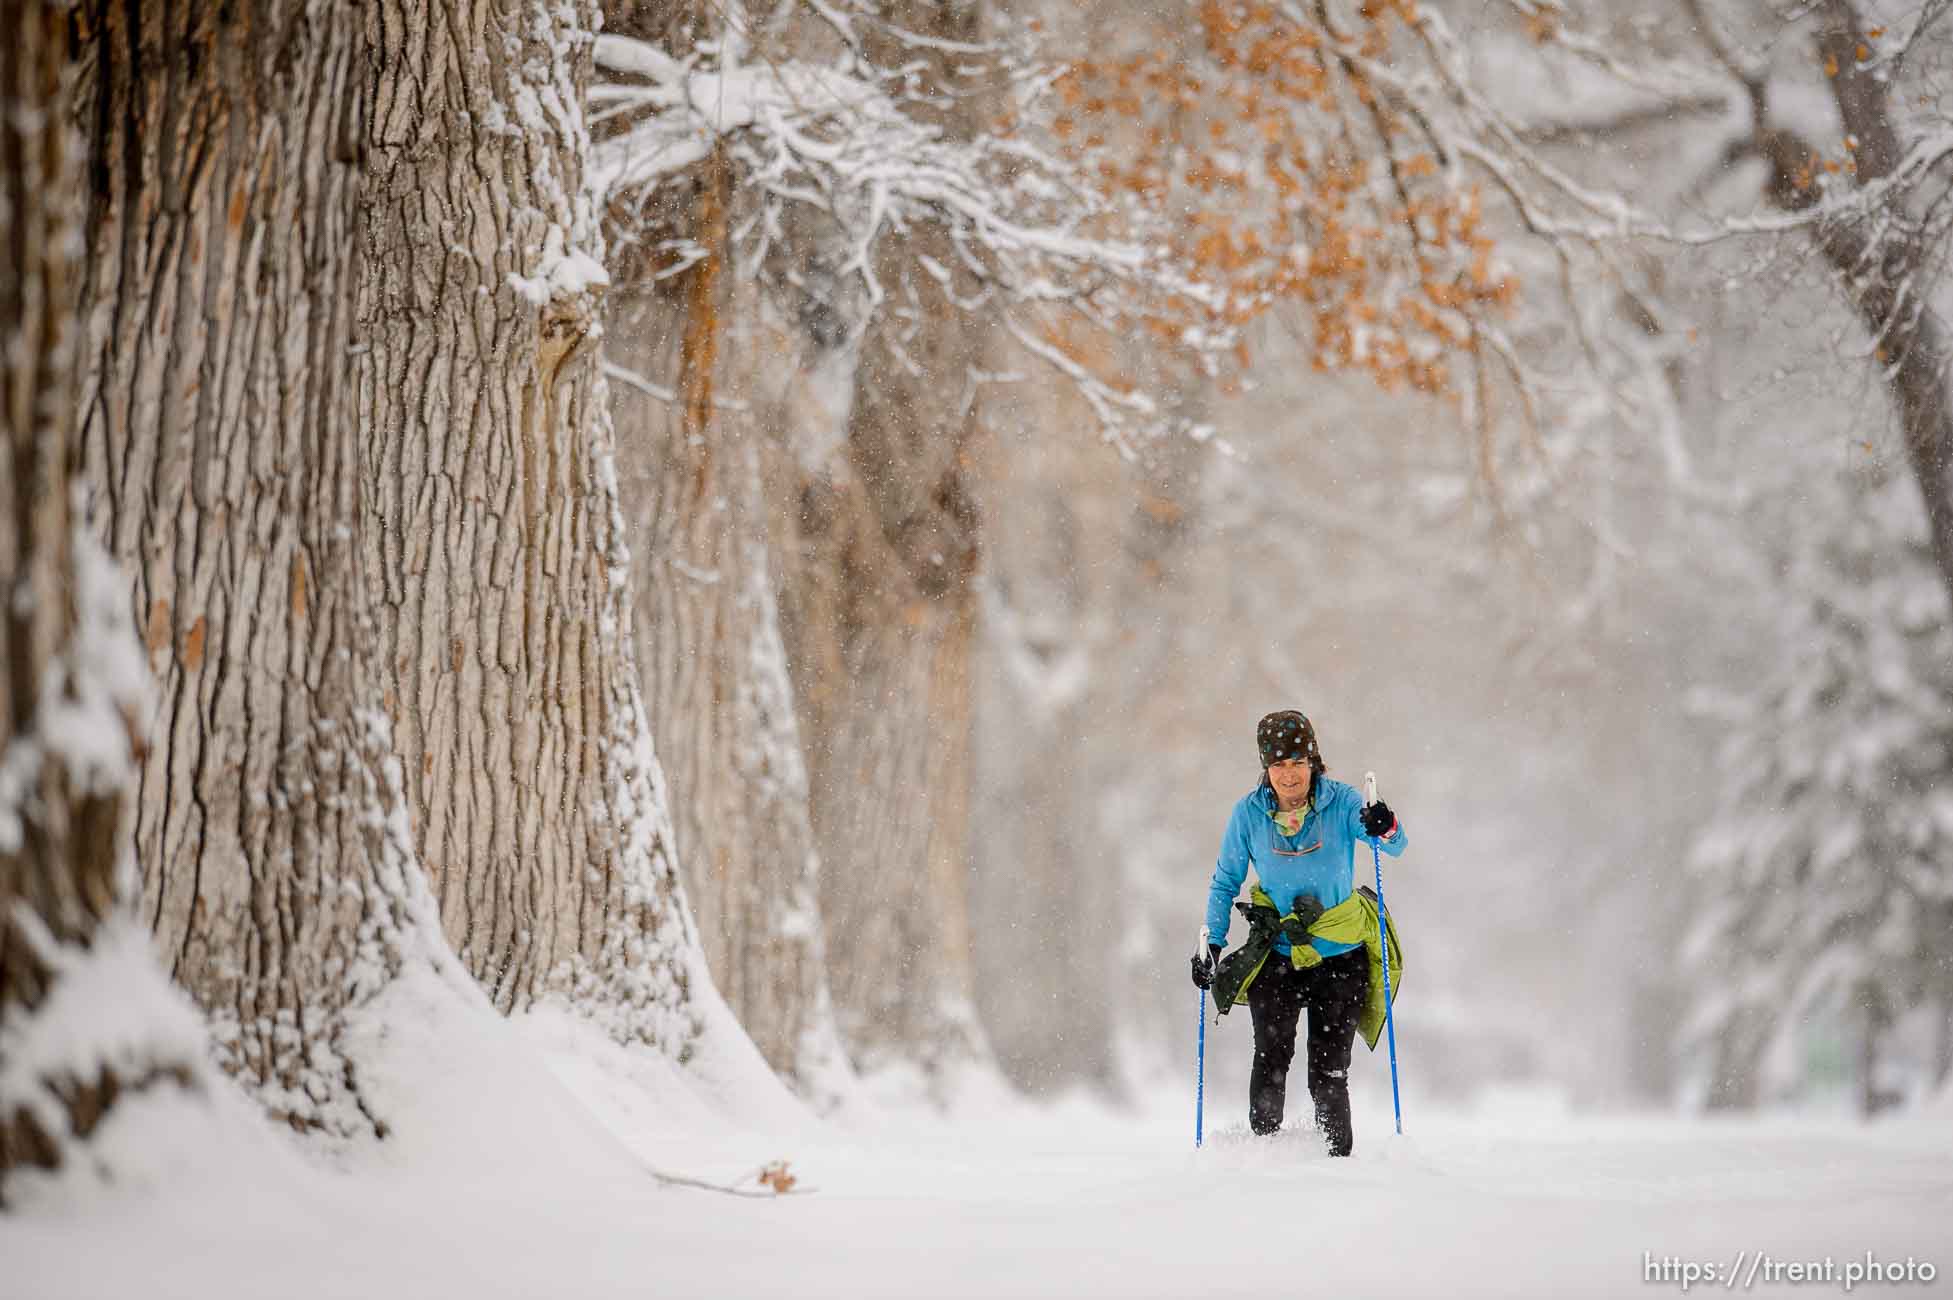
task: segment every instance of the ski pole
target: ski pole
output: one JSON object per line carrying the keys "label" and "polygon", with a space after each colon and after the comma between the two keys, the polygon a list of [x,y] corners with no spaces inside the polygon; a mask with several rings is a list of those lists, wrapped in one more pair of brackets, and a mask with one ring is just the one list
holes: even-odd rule
{"label": "ski pole", "polygon": [[[1394,1034],[1394,1019],[1390,987],[1389,925],[1384,901],[1379,842],[1375,836],[1368,836],[1372,849],[1378,912],[1379,945],[1382,955],[1382,972],[1386,1027],[1391,1073],[1393,1105],[1396,1133],[1400,1136],[1403,1132],[1399,1082],[1399,1073]],[[1376,774],[1372,771],[1365,774],[1364,783],[1365,808],[1376,803]]]}
{"label": "ski pole", "polygon": [[[1205,1004],[1207,989],[1197,988],[1198,1006],[1197,1022],[1198,1028],[1197,1043],[1196,1098],[1195,1146],[1199,1150],[1203,1140],[1204,1101],[1204,1080]],[[1196,954],[1197,958],[1207,955],[1208,939],[1207,929],[1203,926],[1199,933]]]}

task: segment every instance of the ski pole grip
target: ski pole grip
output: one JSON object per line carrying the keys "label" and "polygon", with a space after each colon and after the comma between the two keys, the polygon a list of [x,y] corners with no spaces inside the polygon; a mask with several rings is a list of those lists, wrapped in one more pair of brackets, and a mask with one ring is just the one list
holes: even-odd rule
{"label": "ski pole grip", "polygon": [[1377,802],[1377,779],[1375,771],[1366,771],[1363,781],[1364,806],[1367,807]]}

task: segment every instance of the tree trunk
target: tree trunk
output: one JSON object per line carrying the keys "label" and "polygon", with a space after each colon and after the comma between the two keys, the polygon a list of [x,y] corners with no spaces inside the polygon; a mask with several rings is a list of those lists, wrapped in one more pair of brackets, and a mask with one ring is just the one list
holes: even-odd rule
{"label": "tree trunk", "polygon": [[[829,968],[843,1035],[857,1062],[891,1058],[933,1063],[983,1050],[974,1017],[969,906],[973,644],[978,528],[970,481],[980,429],[969,370],[983,353],[982,329],[927,276],[914,273],[922,254],[956,265],[946,238],[918,230],[883,238],[876,254],[876,278],[902,306],[882,311],[861,344],[841,441],[816,426],[791,428],[798,468],[779,500],[783,544],[782,621],[810,768],[813,822],[821,856],[820,909],[835,943]],[[982,5],[896,0],[880,12],[910,32],[961,42],[981,39]],[[927,57],[916,49],[880,49],[869,35],[869,56],[889,67]],[[966,127],[977,106],[965,103],[944,109],[946,130]],[[934,85],[952,80],[939,65]]]}
{"label": "tree trunk", "polygon": [[360,548],[359,435],[346,376],[353,284],[358,25],[354,5],[290,0],[143,7],[97,0],[84,17],[93,131],[86,301],[91,349],[81,405],[88,474],[105,501],[112,549],[138,571],[136,607],[161,692],[154,746],[142,774],[135,831],[145,910],[174,976],[208,1011],[224,1065],[254,1087],[273,1113],[304,1129],[385,1130],[365,1108],[338,1042],[345,1011],[377,990],[403,960],[417,888],[384,721],[377,717],[369,615]]}
{"label": "tree trunk", "polygon": [[[1949,349],[1931,303],[1932,263],[1939,251],[1922,236],[1922,222],[1901,209],[1853,224],[1833,221],[1816,228],[1815,241],[1875,346],[1875,357],[1901,428],[1912,473],[1924,498],[1935,565],[1949,597],[1953,601],[1953,395],[1948,392]],[[1818,52],[1833,72],[1828,81],[1846,135],[1855,142],[1851,153],[1855,183],[1862,188],[1886,179],[1903,160],[1904,151],[1893,117],[1888,73],[1881,62],[1861,62],[1856,53],[1870,41],[1855,6],[1843,0],[1826,0]],[[1773,203],[1791,213],[1811,209],[1827,195],[1812,179],[1825,173],[1822,158],[1795,131],[1758,128],[1751,146],[1772,168],[1767,192]],[[1752,97],[1760,102],[1761,87],[1751,86]],[[1903,192],[1891,202],[1903,205]]]}
{"label": "tree trunk", "polygon": [[658,769],[642,707],[632,649],[628,561],[614,475],[607,395],[593,345],[601,331],[602,241],[580,174],[587,140],[581,113],[596,6],[524,0],[382,1],[366,10],[372,57],[360,298],[359,404],[376,525],[367,532],[383,654],[399,686],[387,699],[403,755],[416,844],[436,886],[445,928],[464,962],[504,1010],[570,991],[617,1036],[681,1051],[696,1031],[687,1003],[688,933]]}
{"label": "tree trunk", "polygon": [[113,924],[128,925],[122,816],[141,753],[139,713],[144,682],[120,578],[73,514],[75,321],[79,273],[75,251],[80,232],[79,150],[62,101],[66,9],[46,0],[0,0],[0,28],[9,34],[0,62],[0,451],[7,465],[0,512],[0,675],[0,1039],[11,1068],[0,1069],[0,1192],[11,1170],[60,1167],[70,1141],[85,1141],[124,1093],[164,1083],[191,1086],[192,1061],[147,1031],[134,1052],[87,1042],[97,1060],[84,1065],[72,1039],[86,1027],[60,1024],[61,1055],[40,1057],[35,1048],[47,1001],[74,955],[94,948]]}
{"label": "tree trunk", "polygon": [[1775,1015],[1766,1008],[1745,1005],[1732,1013],[1709,1043],[1711,1065],[1704,1105],[1709,1111],[1752,1110],[1758,1105],[1761,1093],[1763,1059],[1777,1027]]}
{"label": "tree trunk", "polygon": [[[822,862],[820,913],[838,937],[829,967],[844,1034],[858,1061],[884,1055],[929,1061],[974,1050],[968,885],[971,748],[971,650],[978,534],[964,474],[978,425],[963,382],[972,344],[954,309],[923,285],[920,336],[898,341],[894,322],[871,331],[856,379],[845,445],[799,481],[783,531],[790,539],[782,602],[783,622],[810,765],[814,825]],[[899,276],[894,252],[884,269],[891,284]]]}
{"label": "tree trunk", "polygon": [[857,1062],[967,1054],[972,1045],[967,863],[970,704],[967,685],[971,619],[965,597],[922,597],[885,552],[885,541],[867,514],[858,483],[815,483],[831,495],[812,517],[827,528],[804,533],[785,623],[811,765],[814,823],[823,863],[819,908],[832,934],[841,937],[829,964],[843,1033]]}
{"label": "tree trunk", "polygon": [[1934,1088],[1945,1089],[1953,1082],[1953,996],[1943,987],[1939,993],[1935,1006],[1937,1014],[1931,1083]]}
{"label": "tree trunk", "polygon": [[[778,619],[764,461],[778,453],[761,432],[750,383],[721,400],[725,376],[745,373],[747,358],[732,353],[753,340],[759,312],[755,288],[731,283],[727,241],[728,180],[722,155],[703,168],[695,192],[668,184],[662,226],[684,231],[707,251],[705,257],[657,284],[643,267],[614,267],[624,299],[605,350],[624,367],[674,389],[670,401],[623,382],[612,389],[622,472],[640,562],[636,571],[639,650],[650,711],[673,787],[685,793],[673,808],[679,853],[714,982],[769,1063],[804,1095],[822,1101],[843,1065],[827,984],[824,932],[815,892],[819,863],[809,811],[808,778]],[[786,364],[780,354],[767,349],[768,364]]]}

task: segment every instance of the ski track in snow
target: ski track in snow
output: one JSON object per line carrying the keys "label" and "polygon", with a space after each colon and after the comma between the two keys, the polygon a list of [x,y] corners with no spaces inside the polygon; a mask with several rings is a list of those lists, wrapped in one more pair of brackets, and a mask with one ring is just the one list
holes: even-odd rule
{"label": "ski track in snow", "polygon": [[[1741,1251],[1797,1260],[1916,1257],[1942,1270],[1935,1284],[1878,1287],[1904,1296],[1953,1292],[1953,1107],[1946,1102],[1885,1123],[1581,1117],[1530,1104],[1474,1115],[1409,1112],[1411,1134],[1391,1136],[1385,1067],[1359,1062],[1356,1157],[1332,1162],[1304,1131],[1258,1141],[1242,1131],[1240,1098],[1209,1095],[1207,1148],[1191,1151],[1191,1088],[1169,1081],[1137,1113],[1117,1114],[1080,1100],[1037,1108],[978,1078],[962,1088],[948,1119],[863,1099],[838,1121],[813,1121],[759,1067],[742,1035],[707,1033],[707,1050],[682,1070],[644,1051],[625,1052],[563,1012],[536,1012],[510,1025],[449,1001],[433,979],[403,979],[374,1009],[363,1082],[396,1129],[388,1141],[321,1153],[261,1123],[240,1098],[134,1098],[107,1123],[91,1150],[115,1171],[110,1182],[84,1168],[29,1186],[21,1207],[0,1217],[0,1297],[11,1300],[311,1297],[620,1297],[1185,1297],[1229,1289],[1374,1297],[1652,1296],[1683,1292],[1679,1281],[1644,1281],[1644,1253],[1727,1265]],[[727,1183],[783,1158],[809,1194],[752,1200],[659,1185],[645,1166]],[[1743,1294],[1843,1293],[1839,1284],[1758,1282]]]}

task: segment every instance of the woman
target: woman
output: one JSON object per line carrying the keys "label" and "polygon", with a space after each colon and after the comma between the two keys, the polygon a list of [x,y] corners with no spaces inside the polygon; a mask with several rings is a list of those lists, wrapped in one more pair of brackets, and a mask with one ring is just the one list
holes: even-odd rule
{"label": "woman", "polygon": [[[1204,990],[1222,976],[1215,998],[1224,1013],[1243,985],[1255,1032],[1248,1119],[1255,1134],[1273,1134],[1281,1128],[1300,1012],[1309,1009],[1307,1080],[1318,1127],[1332,1156],[1348,1156],[1353,1146],[1347,1079],[1354,1035],[1360,1020],[1374,1046],[1374,1021],[1381,1012],[1381,991],[1372,997],[1372,965],[1381,960],[1374,899],[1354,891],[1353,852],[1359,837],[1373,837],[1390,856],[1402,855],[1408,839],[1386,803],[1364,806],[1356,789],[1327,777],[1312,726],[1301,712],[1287,710],[1269,714],[1258,724],[1257,737],[1263,780],[1233,808],[1213,875],[1206,914],[1209,955],[1194,959],[1193,982]],[[1254,928],[1248,945],[1221,964],[1219,958],[1236,898],[1252,865],[1258,877],[1253,906],[1245,907]]]}

